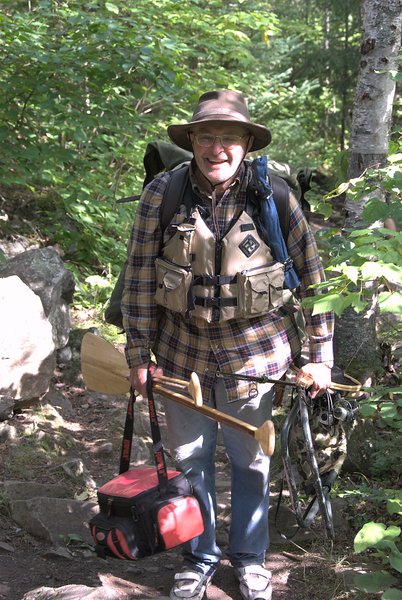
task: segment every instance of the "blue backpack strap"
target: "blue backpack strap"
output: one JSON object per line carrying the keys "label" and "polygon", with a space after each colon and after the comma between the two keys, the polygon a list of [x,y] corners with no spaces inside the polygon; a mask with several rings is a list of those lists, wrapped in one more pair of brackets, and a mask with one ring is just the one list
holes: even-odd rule
{"label": "blue backpack strap", "polygon": [[300,286],[300,281],[293,265],[293,261],[289,255],[280,224],[278,213],[273,196],[272,188],[268,173],[268,160],[267,156],[261,156],[252,161],[252,166],[255,177],[255,184],[260,197],[261,206],[260,211],[263,226],[266,232],[267,237],[267,241],[272,251],[274,258],[285,265],[285,280],[284,287],[288,289],[294,289]]}

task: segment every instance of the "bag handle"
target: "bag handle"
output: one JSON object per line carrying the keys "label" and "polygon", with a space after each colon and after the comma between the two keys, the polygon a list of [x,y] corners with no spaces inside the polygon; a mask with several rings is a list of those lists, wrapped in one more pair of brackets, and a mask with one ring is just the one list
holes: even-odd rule
{"label": "bag handle", "polygon": [[151,429],[151,435],[153,443],[153,452],[158,478],[160,491],[162,496],[167,492],[168,484],[168,477],[164,452],[157,415],[153,394],[152,377],[153,372],[155,369],[154,363],[150,362],[148,366],[147,377],[147,382],[146,386],[147,392],[149,413]]}
{"label": "bag handle", "polygon": [[134,426],[134,405],[136,400],[135,393],[133,387],[130,387],[130,392],[124,428],[120,458],[119,475],[129,470],[131,454],[132,442]]}
{"label": "bag handle", "polygon": [[[154,459],[157,472],[160,491],[163,496],[168,489],[168,477],[164,452],[153,394],[152,381],[152,373],[154,366],[151,362],[148,367],[147,380],[147,389],[148,403]],[[130,387],[130,393],[126,416],[121,451],[120,460],[119,475],[129,470],[134,428],[134,406],[136,399],[133,387]]]}

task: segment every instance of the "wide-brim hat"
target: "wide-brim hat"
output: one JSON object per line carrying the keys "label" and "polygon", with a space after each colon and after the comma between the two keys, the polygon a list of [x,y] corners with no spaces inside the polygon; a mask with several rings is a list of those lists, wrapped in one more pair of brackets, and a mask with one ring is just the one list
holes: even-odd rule
{"label": "wide-brim hat", "polygon": [[220,122],[242,124],[254,137],[253,143],[249,151],[255,151],[263,148],[271,142],[271,132],[264,126],[251,121],[247,105],[243,96],[238,92],[231,90],[216,90],[204,94],[200,97],[190,122],[183,124],[179,124],[169,125],[167,129],[170,139],[178,146],[186,150],[192,150],[192,146],[188,135],[194,125],[207,122]]}

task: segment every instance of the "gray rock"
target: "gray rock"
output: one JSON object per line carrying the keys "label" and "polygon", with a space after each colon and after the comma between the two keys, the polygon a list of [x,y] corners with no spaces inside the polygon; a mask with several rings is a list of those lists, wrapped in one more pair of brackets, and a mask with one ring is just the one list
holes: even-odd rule
{"label": "gray rock", "polygon": [[81,459],[77,458],[78,459],[73,459],[56,467],[57,470],[61,469],[70,477],[75,480],[82,480],[86,487],[93,489],[97,487],[96,483],[89,473]]}
{"label": "gray rock", "polygon": [[68,489],[64,486],[57,484],[51,484],[12,480],[0,482],[0,495],[6,497],[9,501],[28,500],[37,497],[62,498],[68,498],[69,494]]}
{"label": "gray rock", "polygon": [[0,266],[0,277],[8,277],[16,275],[40,298],[45,314],[52,326],[53,338],[56,348],[63,348],[67,345],[71,326],[69,305],[72,301],[75,285],[72,273],[66,269],[56,249],[51,247],[29,250],[17,255]]}
{"label": "gray rock", "polygon": [[100,446],[95,449],[95,455],[100,457],[105,456],[109,456],[112,454],[113,450],[113,445],[111,442],[107,442],[100,445]]}
{"label": "gray rock", "polygon": [[0,394],[17,399],[22,399],[39,397],[49,390],[49,383],[55,369],[55,349],[52,336],[52,328],[44,313],[40,299],[16,275],[0,279],[0,345],[1,349],[0,372]]}
{"label": "gray rock", "polygon": [[11,417],[13,413],[13,409],[15,403],[13,398],[9,396],[2,396],[4,395],[0,396],[0,422],[5,421]]}
{"label": "gray rock", "polygon": [[98,512],[97,503],[60,498],[37,497],[32,499],[14,501],[10,503],[11,516],[17,524],[33,536],[50,541],[54,546],[59,546],[73,534],[80,537],[84,543],[92,544],[92,539],[87,524],[91,517]]}
{"label": "gray rock", "polygon": [[68,363],[72,360],[73,356],[73,354],[72,350],[69,345],[64,347],[57,350],[57,363],[60,364],[64,364]]}
{"label": "gray rock", "polygon": [[9,440],[7,441],[15,440],[17,436],[17,432],[15,427],[10,425],[6,423],[2,423],[4,424],[0,424],[0,441],[4,441]]}
{"label": "gray rock", "polygon": [[57,588],[42,587],[29,592],[23,596],[22,600],[117,600],[128,596],[127,595],[115,589],[105,586],[94,588],[82,585],[68,585]]}
{"label": "gray rock", "polygon": [[0,553],[11,553],[15,552],[15,548],[11,545],[5,542],[0,542]]}
{"label": "gray rock", "polygon": [[41,398],[41,403],[47,403],[53,407],[59,409],[63,412],[70,413],[73,408],[71,402],[59,391],[53,388],[52,388]]}

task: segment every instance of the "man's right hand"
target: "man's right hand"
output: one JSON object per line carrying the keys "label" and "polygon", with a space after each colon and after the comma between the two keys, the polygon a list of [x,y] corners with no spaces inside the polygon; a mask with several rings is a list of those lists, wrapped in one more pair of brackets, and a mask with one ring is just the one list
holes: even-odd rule
{"label": "man's right hand", "polygon": [[[137,393],[141,395],[143,398],[147,398],[147,392],[146,388],[149,363],[145,363],[137,367],[134,367],[130,372],[130,381],[131,385]],[[158,377],[162,376],[163,372],[161,368],[156,368],[154,371],[153,376]]]}

